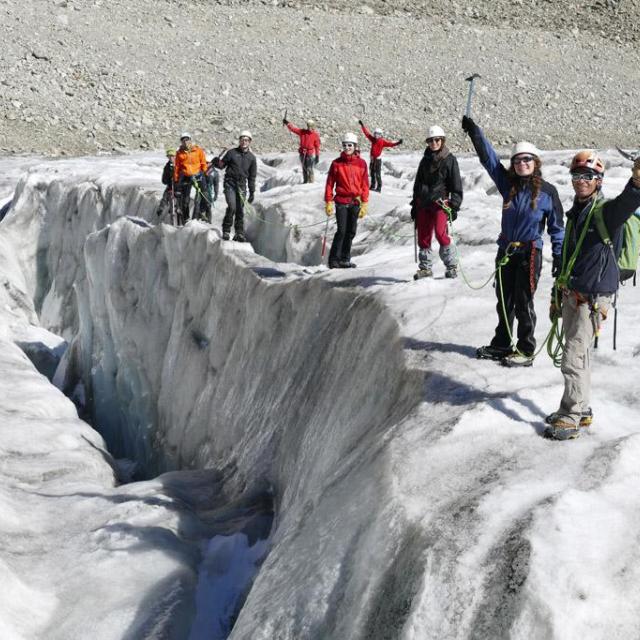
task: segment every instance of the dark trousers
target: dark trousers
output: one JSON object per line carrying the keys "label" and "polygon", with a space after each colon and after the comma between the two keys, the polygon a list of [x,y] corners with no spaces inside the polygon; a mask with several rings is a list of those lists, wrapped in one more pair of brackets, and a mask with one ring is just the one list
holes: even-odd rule
{"label": "dark trousers", "polygon": [[382,161],[380,157],[378,158],[371,158],[369,166],[370,180],[370,189],[380,192],[382,185],[381,175]]}
{"label": "dark trousers", "polygon": [[[222,224],[222,231],[228,233],[233,225],[237,234],[244,234],[244,216],[243,201],[241,195],[239,188],[233,185],[228,184],[224,186],[224,194],[227,205],[226,212]],[[244,197],[246,193],[241,194]]]}
{"label": "dark trousers", "polygon": [[[524,354],[532,354],[536,347],[536,341],[534,336],[536,323],[536,316],[534,308],[534,295],[540,275],[542,263],[542,255],[540,250],[536,250],[532,259],[530,250],[515,252],[510,258],[507,264],[501,268],[502,288],[497,275],[495,285],[498,301],[497,305],[498,323],[491,346],[508,349],[510,345],[509,331],[513,333],[514,318],[518,321],[517,334],[517,349]],[[496,266],[506,253],[500,248],[496,258]],[[501,293],[504,297],[504,310],[503,307]]]}
{"label": "dark trousers", "polygon": [[303,178],[303,183],[314,183],[314,176],[315,156],[301,153],[300,156],[300,161],[302,166]]}
{"label": "dark trousers", "polygon": [[329,256],[329,264],[334,264],[350,261],[352,240],[356,235],[359,210],[359,204],[344,204],[336,203],[335,208],[335,213],[337,225],[337,230],[334,236]]}
{"label": "dark trousers", "polygon": [[206,177],[202,174],[195,176],[183,176],[178,185],[179,195],[179,205],[177,214],[178,220],[178,225],[183,225],[187,223],[190,218],[189,212],[192,187],[195,189],[193,219],[198,219],[203,218],[210,222],[211,212],[211,207],[208,201]]}

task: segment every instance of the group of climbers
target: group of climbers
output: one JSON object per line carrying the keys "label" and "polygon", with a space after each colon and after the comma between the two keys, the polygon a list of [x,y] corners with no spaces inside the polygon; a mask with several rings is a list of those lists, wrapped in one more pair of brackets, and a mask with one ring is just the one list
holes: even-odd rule
{"label": "group of climbers", "polygon": [[[462,117],[462,130],[468,134],[480,161],[502,197],[501,229],[497,242],[496,268],[497,324],[492,342],[477,349],[477,358],[495,360],[508,367],[532,366],[536,348],[534,298],[542,268],[542,234],[545,228],[551,240],[553,288],[550,315],[553,322],[562,317],[564,340],[561,368],[564,378],[564,391],[558,410],[546,417],[548,437],[560,440],[576,438],[580,428],[591,424],[589,352],[620,281],[615,249],[620,246],[623,225],[640,207],[640,158],[635,160],[631,177],[623,192],[611,201],[604,198],[601,189],[606,167],[593,149],[576,153],[569,168],[575,197],[564,229],[563,210],[556,188],[543,179],[541,153],[533,144],[522,140],[513,146],[508,165],[504,165],[480,127],[468,116]],[[432,276],[434,256],[431,246],[434,233],[439,245],[439,255],[446,268],[445,277],[457,277],[457,258],[448,227],[457,217],[463,198],[462,182],[457,160],[447,147],[445,131],[438,125],[428,130],[425,152],[415,176],[411,208],[419,249],[419,267],[415,279]],[[256,183],[256,158],[250,150],[251,133],[243,130],[237,147],[224,152],[207,164],[203,150],[192,143],[189,134],[183,134],[179,151],[168,150],[162,181],[167,187],[161,206],[166,206],[172,191],[182,195],[179,220],[183,223],[187,220],[190,187],[205,191],[211,170],[225,169],[223,190],[228,207],[223,222],[223,239],[227,240],[235,218],[235,240],[244,241],[244,204],[253,202]],[[341,155],[330,163],[324,193],[326,215],[336,217],[337,228],[328,258],[329,268],[352,268],[351,245],[356,233],[358,220],[367,214],[370,189],[381,190],[380,157],[383,149],[403,143],[385,139],[379,128],[372,135],[360,119],[362,131],[372,144],[370,168],[360,156],[357,136],[350,132],[343,135]],[[320,139],[313,120],[308,120],[306,129],[298,129],[285,118],[282,123],[300,137],[299,155],[305,184],[314,181],[314,168],[320,159]],[[201,210],[210,217],[210,206]]]}
{"label": "group of climbers", "polygon": [[180,146],[177,152],[173,149],[166,149],[167,161],[163,170],[162,182],[166,187],[156,214],[161,217],[170,207],[175,224],[181,226],[189,222],[192,187],[197,195],[194,202],[192,219],[201,219],[211,223],[211,209],[218,197],[219,189],[219,170],[224,169],[223,191],[227,205],[226,214],[223,221],[223,239],[229,240],[231,227],[235,227],[234,241],[244,242],[244,210],[245,202],[253,203],[257,170],[256,158],[249,148],[253,137],[249,131],[241,131],[237,148],[225,150],[218,156],[207,162],[204,150],[193,142],[191,135],[185,131],[180,137]]}

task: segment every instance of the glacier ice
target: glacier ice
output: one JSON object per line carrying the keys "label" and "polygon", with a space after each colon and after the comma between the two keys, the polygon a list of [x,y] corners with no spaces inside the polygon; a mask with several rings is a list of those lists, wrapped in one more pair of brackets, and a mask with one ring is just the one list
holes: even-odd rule
{"label": "glacier ice", "polygon": [[[4,357],[0,376],[20,364],[25,379],[6,385],[2,473],[13,473],[2,492],[3,538],[12,542],[1,566],[15,596],[0,598],[3,637],[72,637],[85,618],[71,603],[75,599],[103,623],[93,637],[183,637],[193,621],[192,638],[214,636],[248,639],[353,638],[633,638],[639,625],[636,585],[639,563],[633,542],[639,529],[637,383],[639,342],[632,322],[640,311],[639,290],[628,287],[622,292],[617,353],[602,338],[594,369],[596,423],[588,436],[567,445],[540,439],[543,415],[554,409],[563,387],[559,373],[541,356],[532,370],[508,372],[473,358],[474,348],[492,335],[495,303],[490,287],[476,291],[440,278],[414,283],[407,199],[418,155],[393,155],[384,194],[375,197],[356,238],[359,270],[333,273],[320,266],[322,184],[296,185],[293,153],[261,165],[258,215],[246,229],[254,247],[222,242],[215,227],[222,211],[214,209],[214,226],[193,222],[180,231],[155,222],[159,157],[149,155],[36,163],[17,184],[11,211],[0,226]],[[467,194],[455,231],[465,271],[479,281],[492,270],[500,204],[474,158],[461,158]],[[69,342],[55,381],[66,390],[83,389],[86,410],[115,455],[138,460],[151,480],[116,487],[114,465],[99,436],[77,420],[72,404],[35,372],[13,341],[37,342],[38,324]],[[545,153],[545,173],[568,203],[567,152]],[[605,189],[621,189],[628,169],[612,152]],[[547,267],[538,297],[540,337],[547,329],[544,292],[550,281]],[[35,529],[63,547],[47,555],[38,545]],[[37,615],[24,618],[22,598],[36,599]],[[20,512],[26,500],[46,511],[46,518]]]}

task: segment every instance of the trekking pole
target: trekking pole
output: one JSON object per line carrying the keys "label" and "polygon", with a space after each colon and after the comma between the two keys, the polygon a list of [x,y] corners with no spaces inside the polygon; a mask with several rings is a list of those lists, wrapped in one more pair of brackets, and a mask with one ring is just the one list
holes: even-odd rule
{"label": "trekking pole", "polygon": [[467,118],[471,118],[471,107],[475,81],[477,78],[481,78],[480,74],[475,73],[469,77],[464,80],[469,82],[469,88],[466,107],[465,114]]}
{"label": "trekking pole", "polygon": [[329,223],[329,218],[327,215],[327,217],[324,234],[322,242],[321,257],[322,258],[324,258],[325,254],[328,231]]}

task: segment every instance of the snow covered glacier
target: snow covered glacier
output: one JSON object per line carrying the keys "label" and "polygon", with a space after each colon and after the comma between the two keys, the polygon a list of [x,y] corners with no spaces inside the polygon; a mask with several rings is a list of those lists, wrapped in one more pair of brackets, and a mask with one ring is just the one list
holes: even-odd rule
{"label": "snow covered glacier", "polygon": [[[0,597],[0,628],[8,639],[88,637],[103,638],[548,638],[632,638],[639,627],[637,576],[640,564],[633,544],[640,524],[637,376],[640,342],[632,325],[640,310],[638,290],[626,287],[621,296],[618,350],[603,336],[595,361],[595,424],[590,435],[570,444],[542,440],[542,416],[557,407],[562,377],[542,354],[532,370],[510,371],[473,358],[474,347],[490,338],[495,318],[493,292],[438,278],[414,283],[407,201],[418,156],[389,156],[384,194],[373,194],[371,214],[358,231],[358,271],[330,272],[320,265],[322,184],[299,185],[293,156],[274,156],[259,167],[263,189],[248,231],[254,247],[219,241],[220,204],[215,209],[213,226],[194,222],[179,231],[156,221],[158,157],[140,156],[35,163],[16,188],[12,211],[0,226],[3,278],[3,374],[10,389],[3,411],[3,512],[13,515],[0,534],[8,542],[2,571],[25,596]],[[478,283],[491,273],[500,204],[474,158],[462,158],[467,198],[455,230],[465,273]],[[136,459],[141,482],[117,485],[116,464],[98,435],[76,418],[73,405],[33,369],[13,343],[19,343],[32,357],[57,344],[46,328],[70,343],[54,378],[85,410],[117,458]],[[570,192],[563,153],[547,153],[545,169],[567,202]],[[624,184],[624,161],[611,155],[607,183],[613,192]],[[548,327],[545,315],[548,268],[538,295],[541,340]],[[38,616],[25,616],[24,600],[36,597]],[[39,517],[27,517],[19,507],[29,500]],[[25,438],[25,424],[37,437]]]}

